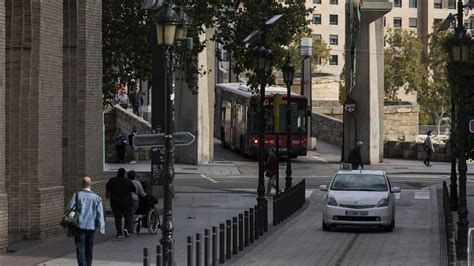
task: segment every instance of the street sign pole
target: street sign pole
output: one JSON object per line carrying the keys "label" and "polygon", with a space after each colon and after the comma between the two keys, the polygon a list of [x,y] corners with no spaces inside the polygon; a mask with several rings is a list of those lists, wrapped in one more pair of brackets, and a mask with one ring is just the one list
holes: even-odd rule
{"label": "street sign pole", "polygon": [[[133,140],[133,144],[135,148],[160,148],[165,147],[166,141],[166,135],[162,133],[156,134],[142,134],[134,136]],[[174,146],[187,146],[193,143],[195,139],[195,136],[188,132],[174,132],[173,135],[173,140]]]}

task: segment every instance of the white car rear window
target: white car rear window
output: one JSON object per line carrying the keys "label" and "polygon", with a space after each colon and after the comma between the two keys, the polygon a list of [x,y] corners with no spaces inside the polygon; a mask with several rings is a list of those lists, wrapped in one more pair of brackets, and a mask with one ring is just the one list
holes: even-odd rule
{"label": "white car rear window", "polygon": [[387,183],[385,177],[382,175],[375,175],[353,174],[339,174],[335,176],[335,177],[331,185],[331,190],[359,191],[387,191],[388,189]]}

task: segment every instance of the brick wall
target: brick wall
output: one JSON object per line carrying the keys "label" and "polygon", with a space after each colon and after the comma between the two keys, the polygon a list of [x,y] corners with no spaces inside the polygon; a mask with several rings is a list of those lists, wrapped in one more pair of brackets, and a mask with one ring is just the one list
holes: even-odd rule
{"label": "brick wall", "polygon": [[402,141],[415,141],[418,135],[419,115],[419,106],[416,104],[392,102],[385,102],[384,111],[384,141],[391,141],[395,140]]}
{"label": "brick wall", "polygon": [[342,133],[343,129],[342,125],[342,121],[326,115],[319,113],[313,112],[311,117],[312,119],[312,135],[317,137],[319,139],[329,143],[340,145],[342,142],[342,137],[343,139]]}
{"label": "brick wall", "polygon": [[[7,196],[5,192],[5,108],[2,108],[0,111],[0,250],[4,249],[8,242],[8,203]],[[0,106],[5,107],[5,2],[4,0],[0,0]]]}

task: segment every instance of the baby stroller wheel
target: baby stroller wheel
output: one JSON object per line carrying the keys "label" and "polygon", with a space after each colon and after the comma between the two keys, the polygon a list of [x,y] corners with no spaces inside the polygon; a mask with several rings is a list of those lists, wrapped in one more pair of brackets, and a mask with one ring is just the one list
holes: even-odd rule
{"label": "baby stroller wheel", "polygon": [[147,228],[149,233],[152,234],[156,234],[158,230],[160,223],[159,216],[157,211],[155,208],[151,208],[148,213],[147,218]]}

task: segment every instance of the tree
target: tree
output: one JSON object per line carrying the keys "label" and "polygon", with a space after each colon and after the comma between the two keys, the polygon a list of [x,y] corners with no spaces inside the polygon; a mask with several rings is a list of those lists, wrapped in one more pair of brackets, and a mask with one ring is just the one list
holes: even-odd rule
{"label": "tree", "polygon": [[[288,52],[286,47],[290,46],[298,36],[307,36],[310,32],[308,26],[309,22],[308,18],[313,9],[305,7],[305,1],[288,1],[284,4],[277,1],[271,1],[267,0],[259,1],[231,0],[223,0],[224,4],[226,8],[222,9],[217,21],[217,28],[216,37],[223,46],[223,48],[231,53],[236,62],[234,70],[237,73],[245,73],[249,79],[249,84],[256,88],[256,79],[253,72],[245,72],[252,69],[252,49],[254,45],[248,47],[242,42],[253,30],[262,30],[263,23],[274,15],[279,14],[284,14],[284,19],[277,25],[266,32],[266,41],[265,45],[270,48],[274,56],[274,67],[277,68],[282,65]],[[273,83],[274,79],[270,76],[269,83]]]}
{"label": "tree", "polygon": [[446,43],[449,37],[452,36],[452,31],[448,32],[440,32],[434,31],[429,36],[428,53],[424,56],[423,63],[423,80],[418,92],[418,102],[424,111],[429,114],[438,127],[438,135],[440,132],[440,127],[442,120],[446,114],[450,112],[452,92],[452,88],[448,82],[447,75],[447,67],[449,56],[449,52],[446,48]]}
{"label": "tree", "polygon": [[413,32],[399,28],[389,28],[385,37],[387,48],[385,48],[385,99],[390,100],[396,99],[397,91],[402,88],[404,89],[406,93],[417,91],[420,89],[423,79],[423,69],[421,65],[422,55],[422,44]]}

